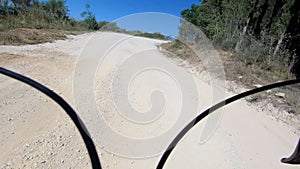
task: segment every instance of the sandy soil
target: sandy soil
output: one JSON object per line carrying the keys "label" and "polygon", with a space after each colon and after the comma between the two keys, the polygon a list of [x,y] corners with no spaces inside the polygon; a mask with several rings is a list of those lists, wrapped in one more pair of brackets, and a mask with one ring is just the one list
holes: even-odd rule
{"label": "sandy soil", "polygon": [[[0,80],[0,127],[1,131],[0,140],[0,168],[90,168],[90,162],[84,145],[77,130],[62,109],[42,94],[27,86],[1,75]],[[267,110],[261,111],[256,105],[252,105],[242,100],[226,107],[218,127],[208,141],[204,143],[199,143],[199,139],[206,123],[202,123],[187,134],[174,151],[166,165],[166,168],[260,168],[296,168],[279,162],[281,157],[290,155],[299,137],[299,133],[293,124],[286,124],[277,120]],[[16,46],[0,46],[0,66],[17,72],[32,78],[56,91],[74,107],[74,101],[72,89],[75,67],[77,60],[85,45],[93,35],[96,44],[91,53],[101,52],[116,41],[128,36],[114,33],[92,33],[75,36],[70,36],[67,40],[37,45]],[[96,102],[100,104],[103,109],[103,116],[114,129],[127,136],[140,138],[153,137],[168,129],[174,119],[172,104],[177,102],[174,95],[170,95],[169,104],[163,117],[156,123],[152,125],[132,125],[124,120],[113,107],[113,103],[108,96],[107,86],[112,80],[111,74],[115,71],[116,61],[121,60],[123,55],[136,54],[140,48],[152,50],[147,54],[159,61],[173,64],[180,69],[184,69],[177,65],[178,61],[170,60],[157,50],[156,45],[163,42],[139,37],[128,40],[112,51],[109,58],[97,73],[95,94]],[[91,136],[96,140],[97,148],[103,168],[155,168],[160,156],[146,158],[130,158],[111,153],[101,144],[101,138]],[[211,105],[211,86],[199,78],[197,81],[201,102],[198,112]],[[135,96],[135,90],[137,94],[146,89],[137,84],[132,88],[134,98],[141,101],[134,102],[137,109],[149,108],[148,101],[141,98],[144,96]],[[91,133],[98,129],[94,124],[98,121],[92,121],[79,109],[79,114],[84,117],[84,121]],[[93,60],[89,60],[86,65],[94,64]],[[173,94],[173,88],[169,86],[169,93]],[[128,151],[134,151],[132,147],[128,147]],[[152,84],[149,80],[143,84]],[[233,95],[227,91],[226,96]],[[165,84],[170,83],[166,79]],[[181,123],[187,123],[188,119]]]}

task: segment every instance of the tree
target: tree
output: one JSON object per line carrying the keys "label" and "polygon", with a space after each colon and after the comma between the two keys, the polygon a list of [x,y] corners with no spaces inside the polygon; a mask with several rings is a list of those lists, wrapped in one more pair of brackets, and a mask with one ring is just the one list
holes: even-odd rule
{"label": "tree", "polygon": [[15,6],[29,6],[31,2],[31,0],[11,0]]}
{"label": "tree", "polygon": [[1,0],[0,3],[0,14],[7,15],[9,12],[9,6],[8,5],[9,1],[7,0]]}
{"label": "tree", "polygon": [[299,0],[295,0],[293,5],[291,6],[290,11],[291,18],[290,18],[288,26],[286,28],[284,43],[285,43],[285,47],[293,54],[294,58],[290,58],[290,61],[294,62],[292,66],[291,67],[291,72],[295,74],[299,79],[300,77],[300,2]]}
{"label": "tree", "polygon": [[86,18],[85,19],[84,21],[87,25],[89,29],[94,30],[99,30],[99,26],[97,22],[96,18],[92,11],[90,9],[90,5],[88,4],[86,4],[86,11],[82,12],[81,15],[81,16]]}
{"label": "tree", "polygon": [[[203,0],[201,5],[193,5],[189,8],[182,11],[181,14],[184,19],[200,28],[215,45],[228,49],[233,49],[238,52],[243,54],[243,56],[255,56],[255,58],[266,59],[270,60],[272,56],[278,56],[277,59],[285,60],[284,64],[291,66],[290,71],[300,77],[300,34],[300,0],[216,0]],[[193,39],[194,38],[201,38],[191,30],[191,26],[183,22],[179,30],[181,38]],[[283,53],[291,55],[285,58],[281,55]]]}
{"label": "tree", "polygon": [[65,1],[63,0],[50,0],[48,1],[44,4],[45,10],[49,12],[52,15],[57,18],[65,18],[67,15],[68,10],[67,9],[65,5]]}
{"label": "tree", "polygon": [[106,21],[102,21],[98,23],[98,25],[99,29],[100,29],[107,24],[108,24],[110,23]]}
{"label": "tree", "polygon": [[266,14],[269,7],[269,0],[264,0],[264,3],[260,6],[258,12],[259,10],[259,12],[255,25],[253,30],[254,34],[256,37],[257,38],[258,38],[259,40],[262,29],[261,24],[262,26],[262,22]]}
{"label": "tree", "polygon": [[101,30],[104,31],[121,32],[126,32],[126,30],[125,29],[121,29],[117,24],[116,22],[110,22],[112,23],[108,23],[101,27]]}
{"label": "tree", "polygon": [[273,22],[275,19],[279,14],[282,8],[286,2],[286,0],[276,0],[275,3],[274,8],[273,6],[272,14],[267,25],[266,24],[266,28],[267,32],[270,32],[272,24],[274,24]]}

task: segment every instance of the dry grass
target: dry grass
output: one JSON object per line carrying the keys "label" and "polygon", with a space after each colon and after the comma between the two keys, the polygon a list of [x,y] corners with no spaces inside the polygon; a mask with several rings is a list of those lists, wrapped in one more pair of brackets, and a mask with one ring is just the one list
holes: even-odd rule
{"label": "dry grass", "polygon": [[[265,85],[284,80],[296,78],[285,70],[283,65],[278,60],[250,62],[250,58],[245,58],[241,57],[236,53],[228,51],[219,51],[220,56],[225,70],[226,75],[226,79],[246,88],[251,89],[256,87],[259,85]],[[300,115],[300,102],[299,98],[300,90],[300,85],[294,85],[292,86],[284,87],[265,92],[250,96],[247,100],[251,102],[267,101],[273,104],[273,106],[284,110],[289,113]],[[178,57],[187,61],[189,65],[194,65],[201,66],[201,61],[196,57],[194,52],[185,45],[181,44],[179,42],[173,41],[173,42],[162,44],[161,47],[165,50],[167,55],[171,57]],[[280,92],[285,93],[285,97],[283,98],[274,95]],[[202,71],[204,69],[196,69]]]}
{"label": "dry grass", "polygon": [[161,46],[162,48],[167,50],[168,52],[176,54],[176,56],[181,58],[184,59],[194,59],[199,57],[195,57],[196,54],[188,47],[180,42],[178,41],[173,41],[175,42],[165,43],[161,44]]}
{"label": "dry grass", "polygon": [[32,44],[36,44],[48,42],[52,42],[56,40],[62,40],[67,38],[66,34],[67,35],[72,34],[76,34],[85,33],[82,31],[65,31],[61,30],[43,29],[34,29],[22,28],[18,28],[16,29],[10,30],[0,31],[0,45],[19,45]]}

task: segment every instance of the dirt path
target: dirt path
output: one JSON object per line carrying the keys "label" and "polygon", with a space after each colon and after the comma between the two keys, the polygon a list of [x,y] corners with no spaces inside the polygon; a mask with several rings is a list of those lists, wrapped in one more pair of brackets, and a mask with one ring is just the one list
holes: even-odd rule
{"label": "dirt path", "polygon": [[[89,162],[84,145],[74,126],[62,110],[56,104],[43,94],[25,85],[1,75],[1,124],[1,140],[0,138],[1,151],[0,166],[4,168],[55,168],[59,167],[63,168],[74,167],[87,168]],[[72,102],[72,95],[71,91],[72,81],[72,74],[77,56],[80,51],[80,43],[86,41],[90,35],[81,35],[71,40],[39,45],[14,47],[1,47],[0,51],[2,52],[0,61],[0,65],[4,67],[32,78],[51,88],[65,98],[68,102]],[[66,47],[66,43],[71,45]],[[71,154],[69,150],[73,150]]]}
{"label": "dirt path", "polygon": [[[131,122],[123,118],[117,110],[111,97],[110,88],[116,75],[116,68],[125,56],[148,57],[150,64],[153,59],[156,63],[171,64],[176,69],[188,74],[188,71],[176,65],[175,62],[164,56],[157,50],[156,44],[164,42],[139,37],[126,39],[128,35],[109,33],[98,33],[73,36],[67,40],[38,45],[13,47],[14,46],[0,46],[0,66],[7,68],[30,77],[53,89],[69,102],[78,112],[86,124],[96,142],[103,168],[154,168],[159,160],[159,156],[144,158],[132,158],[124,157],[128,153],[137,154],[152,149],[134,150],[143,146],[143,144],[131,144],[108,137],[102,140],[101,134],[97,135],[99,129],[104,132],[108,128],[99,128],[97,119],[89,110],[93,111],[92,107],[75,107],[76,100],[73,95],[74,86],[74,73],[80,77],[80,71],[93,66],[98,66],[93,83],[96,87],[93,92],[96,102],[102,109],[101,117],[106,120],[107,124],[121,135],[131,138],[144,139],[154,138],[165,134],[179,115],[177,107],[180,100],[176,99],[179,93],[170,75],[160,78],[154,74],[149,74],[149,79],[135,75],[143,83],[132,83],[129,94],[135,109],[147,112],[154,100],[144,99],[149,97],[151,93],[143,92],[152,90],[151,86],[165,90],[167,95],[164,113],[155,123],[140,124]],[[1,75],[0,80],[0,126],[1,130],[0,141],[0,168],[90,168],[90,164],[85,147],[75,127],[61,109],[44,95],[29,87]],[[279,162],[280,158],[290,154],[294,147],[298,138],[294,128],[278,122],[242,100],[227,107],[213,136],[204,144],[200,144],[199,140],[205,123],[199,125],[188,134],[175,150],[167,164],[167,168],[293,168]],[[200,101],[193,97],[193,90],[187,92],[188,103],[200,103],[199,107],[186,117],[168,138],[174,137],[179,129],[185,124],[199,111],[212,104],[212,86],[196,78]],[[97,54],[105,53],[109,47],[119,41],[118,45],[111,49],[106,58],[99,64],[94,59],[98,61]],[[90,58],[81,60],[82,65],[75,67],[77,59],[81,52]],[[169,140],[163,140],[155,144],[163,151]],[[139,60],[131,65],[133,71],[136,66],[146,62]],[[86,51],[82,49],[89,41],[91,50]],[[118,92],[114,99],[122,98],[122,90]],[[124,77],[121,66],[120,77]],[[88,89],[82,88],[82,94]],[[115,85],[123,85],[121,81]],[[226,93],[227,97],[233,93]]]}

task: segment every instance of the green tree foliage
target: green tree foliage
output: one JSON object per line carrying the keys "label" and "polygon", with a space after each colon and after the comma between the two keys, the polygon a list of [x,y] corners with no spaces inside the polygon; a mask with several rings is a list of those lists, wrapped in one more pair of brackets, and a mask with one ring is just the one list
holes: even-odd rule
{"label": "green tree foliage", "polygon": [[[247,6],[248,0],[214,0],[210,1],[203,1],[202,5],[194,5],[189,9],[183,10],[181,13],[182,17],[186,20],[201,28],[208,37],[213,40],[217,42],[223,39],[229,40],[233,40],[238,33],[236,30],[241,28],[241,27],[246,20],[246,16]],[[222,6],[218,5],[222,4]]]}
{"label": "green tree foliage", "polygon": [[86,30],[85,25],[71,18],[68,14],[68,10],[65,3],[65,0],[49,0],[45,1],[39,0],[0,0],[0,30],[4,30],[18,28],[22,27],[42,29],[43,28],[51,29],[53,28],[57,29],[74,30]]}
{"label": "green tree foliage", "polygon": [[81,15],[81,16],[86,18],[85,19],[84,21],[87,25],[89,29],[94,30],[99,30],[99,27],[95,16],[92,11],[91,12],[90,5],[88,4],[86,4],[86,11],[82,12]]}
{"label": "green tree foliage", "polygon": [[157,39],[166,40],[166,37],[160,33],[159,32],[151,33],[144,32],[142,33],[133,34],[136,36],[139,36],[151,38]]}
{"label": "green tree foliage", "polygon": [[7,0],[0,0],[0,14],[5,15],[7,15],[9,12],[9,1]]}
{"label": "green tree foliage", "polygon": [[109,22],[111,23],[107,23],[103,26],[102,26],[101,30],[104,31],[118,32],[122,33],[126,33],[126,30],[119,27],[116,22]]}
{"label": "green tree foliage", "polygon": [[98,26],[100,30],[103,26],[104,26],[110,22],[104,21],[100,21],[102,22],[98,22]]}
{"label": "green tree foliage", "polygon": [[[181,14],[186,21],[190,22],[198,27],[217,45],[230,50],[235,50],[248,57],[255,57],[254,60],[269,59],[273,57],[282,59],[287,67],[291,68],[290,71],[300,77],[300,68],[299,64],[300,56],[299,47],[300,41],[300,29],[300,12],[300,0],[203,0],[200,5],[193,5],[188,9],[182,11]],[[195,35],[190,35],[191,30],[188,24],[182,24],[179,35],[188,38],[195,38]],[[289,56],[285,55],[289,52]]]}
{"label": "green tree foliage", "polygon": [[31,0],[11,0],[14,5],[17,6],[29,6],[31,2]]}
{"label": "green tree foliage", "polygon": [[67,14],[68,10],[65,5],[65,1],[63,0],[50,0],[48,1],[44,4],[43,5],[46,11],[56,18],[63,18],[67,17]]}

